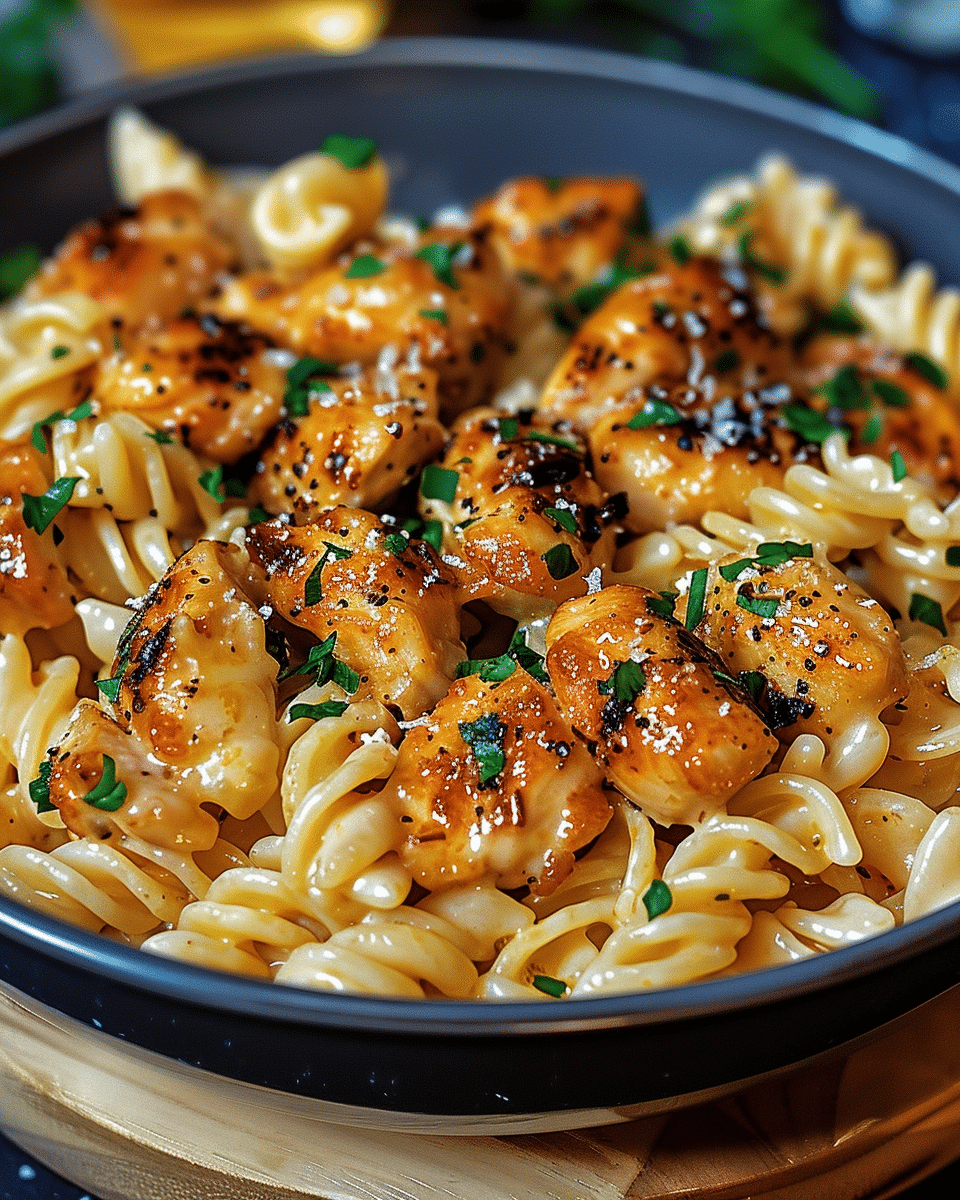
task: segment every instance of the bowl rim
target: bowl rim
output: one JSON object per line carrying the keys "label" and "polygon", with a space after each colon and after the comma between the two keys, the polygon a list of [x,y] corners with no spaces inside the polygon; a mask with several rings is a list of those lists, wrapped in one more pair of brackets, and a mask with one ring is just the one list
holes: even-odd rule
{"label": "bowl rim", "polygon": [[[190,1006],[289,1025],[377,1031],[407,1035],[495,1036],[599,1030],[694,1020],[768,1006],[837,987],[872,973],[895,967],[960,938],[959,912],[948,906],[875,938],[822,955],[765,970],[652,991],[557,1001],[420,1000],[317,991],[218,972],[181,961],[152,956],[0,897],[0,936],[70,966],[130,988]],[[115,82],[0,133],[0,158],[105,116],[122,104],[145,105],[238,84],[367,68],[456,68],[563,75],[627,84],[720,105],[811,132],[907,170],[949,193],[960,205],[960,168],[897,136],[806,101],[685,66],[613,52],[540,42],[473,38],[385,38],[366,50],[350,56],[287,54],[222,63],[153,78]]]}

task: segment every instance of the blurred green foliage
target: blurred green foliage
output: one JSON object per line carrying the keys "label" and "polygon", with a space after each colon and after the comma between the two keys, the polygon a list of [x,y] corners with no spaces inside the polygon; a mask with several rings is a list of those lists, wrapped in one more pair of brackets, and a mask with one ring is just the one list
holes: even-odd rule
{"label": "blurred green foliage", "polygon": [[77,12],[77,0],[25,0],[14,6],[12,12],[0,18],[0,125],[19,120],[54,104],[60,96],[53,40],[57,25]]}
{"label": "blurred green foliage", "polygon": [[817,99],[862,119],[875,120],[879,115],[879,98],[870,84],[830,48],[827,42],[830,19],[830,7],[821,0],[531,0],[530,14],[544,21],[597,18],[614,23],[624,47],[646,55],[682,60],[692,58],[702,67]]}

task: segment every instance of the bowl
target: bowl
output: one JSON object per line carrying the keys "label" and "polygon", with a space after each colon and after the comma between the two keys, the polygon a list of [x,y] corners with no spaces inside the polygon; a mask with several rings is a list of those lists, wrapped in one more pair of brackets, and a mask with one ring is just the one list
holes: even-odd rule
{"label": "bowl", "polygon": [[[524,1003],[419,1001],[312,992],[226,975],[140,953],[0,899],[0,977],[9,1003],[114,1054],[205,1080],[267,1090],[272,1101],[326,1121],[381,1130],[490,1134],[577,1128],[673,1110],[809,1065],[871,1037],[960,982],[960,921],[955,907],[941,910],[873,940],[784,968],[636,995]],[[473,200],[516,175],[635,174],[646,180],[656,225],[680,213],[713,177],[750,168],[765,151],[781,150],[804,172],[826,176],[879,227],[894,234],[905,259],[926,258],[945,279],[960,279],[960,239],[950,236],[960,217],[960,171],[887,134],[804,103],[675,66],[601,52],[503,42],[413,39],[388,41],[352,58],[299,57],[252,61],[106,91],[18,126],[0,138],[0,204],[4,242],[35,241],[50,249],[72,224],[113,204],[104,151],[106,119],[117,104],[134,104],[218,165],[276,164],[308,149],[331,124],[376,138],[393,170],[393,208],[414,214]]]}

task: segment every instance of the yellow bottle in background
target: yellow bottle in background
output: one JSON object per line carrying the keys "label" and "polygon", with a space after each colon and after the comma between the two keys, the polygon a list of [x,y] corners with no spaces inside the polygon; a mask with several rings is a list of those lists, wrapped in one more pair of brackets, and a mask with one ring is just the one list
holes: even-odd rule
{"label": "yellow bottle in background", "polygon": [[314,49],[333,54],[361,51],[382,33],[389,15],[388,0],[94,0],[89,6],[106,32],[113,37],[132,68],[141,73],[159,73],[191,65],[293,49]]}

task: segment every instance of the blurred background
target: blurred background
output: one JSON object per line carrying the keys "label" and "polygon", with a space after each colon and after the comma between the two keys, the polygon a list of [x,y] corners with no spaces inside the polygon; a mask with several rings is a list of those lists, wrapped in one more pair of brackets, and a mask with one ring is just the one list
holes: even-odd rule
{"label": "blurred background", "polygon": [[[293,50],[356,53],[381,36],[462,35],[585,45],[674,61],[734,76],[811,99],[874,123],[960,164],[960,0],[474,0],[66,0],[0,0],[0,128],[103,84],[231,58]],[[38,1166],[0,1136],[0,1200],[94,1200]],[[903,1193],[903,1200],[940,1200],[959,1194],[960,1164]]]}
{"label": "blurred background", "polygon": [[10,123],[105,82],[223,59],[295,49],[355,53],[378,37],[435,34],[520,38],[588,45],[683,62],[799,94],[883,126],[950,159],[960,163],[960,0],[230,0],[0,0],[0,125]]}

